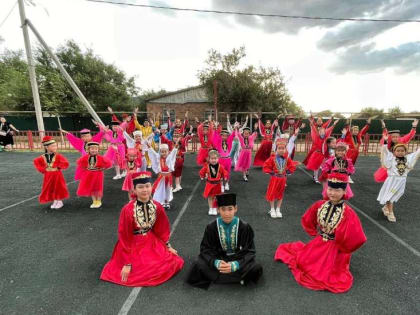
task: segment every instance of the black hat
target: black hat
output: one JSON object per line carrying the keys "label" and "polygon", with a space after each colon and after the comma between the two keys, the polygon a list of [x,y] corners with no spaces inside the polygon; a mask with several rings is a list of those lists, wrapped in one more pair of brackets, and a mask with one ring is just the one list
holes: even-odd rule
{"label": "black hat", "polygon": [[389,134],[391,134],[395,133],[400,134],[401,133],[400,130],[394,129],[396,130],[391,130],[387,133]]}
{"label": "black hat", "polygon": [[228,130],[223,130],[222,129],[221,134],[225,134],[229,135],[230,134]]}
{"label": "black hat", "polygon": [[229,206],[236,206],[236,194],[232,193],[227,193],[229,194],[224,194],[216,195],[216,199],[218,207]]}
{"label": "black hat", "polygon": [[244,126],[243,131],[247,131],[245,130],[250,131],[252,130],[248,127],[245,127]]}
{"label": "black hat", "polygon": [[121,124],[117,121],[111,121],[111,125],[114,126],[114,125],[118,126]]}
{"label": "black hat", "polygon": [[91,141],[92,142],[88,142],[87,145],[88,147],[93,146],[97,146],[101,145],[97,142]]}
{"label": "black hat", "polygon": [[150,172],[146,171],[145,172],[141,172],[135,173],[132,175],[134,188],[137,184],[145,184],[151,182],[152,176]]}

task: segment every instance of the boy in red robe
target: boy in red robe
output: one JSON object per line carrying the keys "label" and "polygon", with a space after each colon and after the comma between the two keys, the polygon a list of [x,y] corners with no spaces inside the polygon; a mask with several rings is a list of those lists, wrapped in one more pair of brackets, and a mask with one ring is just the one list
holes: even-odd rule
{"label": "boy in red robe", "polygon": [[215,196],[222,193],[223,185],[223,180],[227,181],[228,177],[228,174],[221,164],[219,164],[219,153],[215,150],[211,150],[209,153],[209,163],[206,163],[200,171],[199,175],[202,180],[206,179],[206,184],[205,189],[203,193],[203,197],[208,199],[209,210],[208,215],[217,215],[217,207],[214,207],[215,201]]}
{"label": "boy in red robe", "polygon": [[289,266],[297,282],[303,286],[313,290],[326,290],[336,293],[342,293],[348,291],[353,283],[353,277],[350,271],[350,260],[353,252],[362,246],[367,240],[358,216],[352,208],[344,202],[345,191],[348,183],[348,175],[339,173],[331,173],[328,177],[328,186],[327,193],[329,200],[319,200],[310,207],[302,217],[301,223],[308,235],[314,238],[306,244],[300,241],[282,244],[277,248],[274,259],[282,261]]}
{"label": "boy in red robe", "polygon": [[140,172],[133,174],[133,182],[136,198],[124,206],[121,211],[118,228],[118,240],[114,248],[111,259],[104,267],[100,279],[125,286],[135,287],[156,286],[165,282],[171,278],[182,269],[184,262],[175,249],[172,248],[169,242],[170,234],[170,224],[167,216],[161,204],[151,198],[152,191],[151,176],[151,172]]}
{"label": "boy in red robe", "polygon": [[[269,215],[273,218],[282,218],[281,208],[284,192],[286,185],[287,176],[293,173],[296,169],[297,162],[295,162],[289,157],[286,148],[289,141],[285,138],[277,140],[275,154],[271,155],[264,163],[263,168],[263,172],[268,174],[271,176],[269,184],[267,188],[266,199],[270,204],[270,208]],[[277,200],[277,206],[275,210],[274,206]]]}
{"label": "boy in red robe", "polygon": [[45,136],[42,141],[42,143],[45,149],[45,153],[33,161],[35,167],[40,173],[44,174],[43,184],[41,193],[39,197],[39,202],[44,203],[53,202],[50,207],[53,209],[59,209],[63,207],[63,203],[62,200],[69,198],[69,194],[65,180],[61,170],[67,169],[69,167],[69,163],[65,157],[57,152],[57,145],[55,140],[49,136]]}
{"label": "boy in red robe", "polygon": [[99,143],[95,142],[90,142],[87,144],[88,154],[81,157],[77,162],[79,167],[84,170],[78,187],[77,194],[78,196],[87,197],[91,197],[93,202],[89,208],[100,208],[102,204],[101,200],[103,195],[103,188],[104,176],[103,171],[111,167],[112,163],[108,158],[99,155]]}

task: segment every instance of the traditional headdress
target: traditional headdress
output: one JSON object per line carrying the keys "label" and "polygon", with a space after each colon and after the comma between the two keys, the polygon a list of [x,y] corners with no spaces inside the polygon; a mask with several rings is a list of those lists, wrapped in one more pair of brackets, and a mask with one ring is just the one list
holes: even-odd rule
{"label": "traditional headdress", "polygon": [[348,175],[346,174],[334,172],[328,175],[328,186],[335,189],[339,189],[340,188],[344,190],[347,188],[348,182]]}
{"label": "traditional headdress", "polygon": [[136,130],[133,132],[133,136],[138,136],[136,135],[142,136],[142,131],[138,130]]}
{"label": "traditional headdress", "polygon": [[137,156],[138,152],[135,148],[128,148],[127,151],[126,156],[133,155]]}
{"label": "traditional headdress", "polygon": [[400,134],[401,133],[400,130],[396,129],[394,130],[392,130],[388,131],[388,134]]}
{"label": "traditional headdress", "polygon": [[91,141],[87,143],[88,148],[89,147],[94,146],[99,146],[100,144],[99,143],[94,141]]}
{"label": "traditional headdress", "polygon": [[168,129],[168,124],[162,124],[160,127],[160,129],[164,129],[164,130]]}
{"label": "traditional headdress", "polygon": [[52,144],[56,143],[56,141],[50,136],[44,136],[42,140],[42,143],[44,147],[46,147]]}
{"label": "traditional headdress", "polygon": [[343,141],[339,141],[339,143],[338,141],[336,145],[336,149],[338,148],[342,148],[346,150],[348,150],[348,144]]}
{"label": "traditional headdress", "polygon": [[211,155],[215,155],[219,156],[219,152],[217,150],[213,149],[211,149],[208,154],[210,156]]}
{"label": "traditional headdress", "polygon": [[121,124],[114,118],[116,117],[113,117],[111,123],[112,126],[116,125],[114,126],[118,126]]}
{"label": "traditional headdress", "polygon": [[402,143],[398,143],[394,145],[392,149],[393,153],[398,147],[403,147],[407,153],[408,149],[408,146],[406,144]]}
{"label": "traditional headdress", "polygon": [[146,171],[144,172],[139,172],[132,174],[133,183],[134,187],[138,184],[143,184],[150,183],[152,179],[152,176],[150,172]]}
{"label": "traditional headdress", "polygon": [[221,134],[225,134],[229,135],[230,134],[229,131],[224,129],[224,130],[221,131]]}
{"label": "traditional headdress", "polygon": [[90,134],[92,132],[90,130],[85,128],[86,129],[82,129],[80,132],[80,135]]}
{"label": "traditional headdress", "polygon": [[248,127],[245,127],[241,130],[245,131],[248,130],[246,131],[250,131],[252,130]]}
{"label": "traditional headdress", "polygon": [[217,205],[218,207],[229,206],[236,206],[236,194],[232,193],[227,193],[229,194],[224,194],[216,195],[216,199]]}

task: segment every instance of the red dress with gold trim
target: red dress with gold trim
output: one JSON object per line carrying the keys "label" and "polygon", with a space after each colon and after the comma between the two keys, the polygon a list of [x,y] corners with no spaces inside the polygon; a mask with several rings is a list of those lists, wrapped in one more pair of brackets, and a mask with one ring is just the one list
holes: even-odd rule
{"label": "red dress with gold trim", "polygon": [[42,190],[39,199],[39,203],[47,203],[56,200],[61,200],[69,198],[69,194],[65,180],[61,170],[67,169],[69,167],[69,163],[67,159],[61,154],[56,153],[53,155],[45,154],[33,160],[34,165],[37,170],[44,175]]}
{"label": "red dress with gold trim", "polygon": [[301,222],[304,229],[310,236],[314,237],[311,241],[306,244],[300,241],[291,243],[280,244],[275,254],[275,260],[280,260],[289,266],[297,282],[303,286],[313,290],[326,290],[336,293],[342,293],[348,291],[351,287],[353,283],[353,277],[350,271],[350,260],[353,252],[362,246],[367,240],[359,219],[357,215],[352,208],[343,202],[333,206],[330,201],[321,200],[314,203],[306,212],[303,216]]}
{"label": "red dress with gold trim", "polygon": [[186,136],[181,138],[180,140],[180,144],[178,148],[175,164],[173,173],[171,174],[175,177],[181,177],[183,169],[184,161],[184,155],[186,151],[186,147],[188,142],[192,137],[189,135]]}
{"label": "red dress with gold trim", "polygon": [[[167,216],[161,204],[155,201],[150,201],[145,203],[134,200],[124,206],[121,211],[118,228],[118,240],[114,248],[111,259],[104,267],[100,279],[121,285],[134,287],[157,286],[170,279],[178,272],[182,269],[184,262],[182,258],[170,252],[167,246],[170,236],[170,224]],[[121,282],[121,271],[124,266],[131,264],[131,271],[126,282]]]}
{"label": "red dress with gold trim", "polygon": [[359,155],[359,149],[363,142],[363,139],[365,135],[369,129],[370,125],[366,124],[360,131],[357,135],[353,135],[348,125],[349,130],[348,130],[345,136],[344,141],[348,144],[349,148],[346,154],[346,157],[352,161],[352,162],[354,166],[356,162]]}
{"label": "red dress with gold trim", "polygon": [[215,166],[206,163],[200,171],[199,174],[201,179],[206,179],[207,182],[203,194],[204,198],[212,197],[222,193],[222,180],[228,180],[228,174],[221,164],[218,162]]}
{"label": "red dress with gold trim", "polygon": [[253,165],[256,166],[263,166],[264,162],[270,157],[272,149],[273,141],[273,136],[274,132],[275,124],[272,124],[270,128],[268,130],[260,120],[259,121],[259,129],[260,133],[263,138],[263,140],[258,150],[255,155]]}
{"label": "red dress with gold trim", "polygon": [[82,156],[77,162],[78,166],[84,170],[78,186],[77,195],[80,196],[91,197],[89,196],[103,197],[103,190],[104,176],[103,171],[111,167],[113,163],[105,157],[100,155],[93,156],[89,155]]}
{"label": "red dress with gold trim", "polygon": [[196,161],[199,166],[203,165],[207,162],[208,154],[209,150],[213,148],[212,137],[213,139],[213,129],[210,125],[209,130],[210,131],[206,134],[203,133],[203,125],[201,124],[197,127],[197,131],[199,138],[199,140],[201,145],[199,151],[197,155],[197,159]]}
{"label": "red dress with gold trim", "polygon": [[268,160],[266,160],[263,166],[263,172],[271,175],[270,181],[268,187],[267,186],[266,199],[268,201],[280,200],[284,198],[283,197],[287,179],[287,175],[294,173],[296,169],[298,162],[294,162],[287,153],[278,160],[276,154],[272,154]]}

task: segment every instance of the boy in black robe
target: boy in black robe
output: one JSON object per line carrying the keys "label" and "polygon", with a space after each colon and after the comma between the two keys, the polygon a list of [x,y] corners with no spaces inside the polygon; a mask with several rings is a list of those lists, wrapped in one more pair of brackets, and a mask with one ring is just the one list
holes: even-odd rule
{"label": "boy in black robe", "polygon": [[219,216],[215,221],[207,225],[200,247],[200,254],[197,261],[193,265],[187,278],[187,283],[193,286],[206,289],[210,286],[211,282],[222,284],[233,283],[238,283],[245,285],[251,281],[257,283],[263,272],[261,265],[257,264],[255,260],[255,256],[254,233],[250,225],[235,216],[237,211],[236,200],[236,194],[223,194],[216,196]]}

